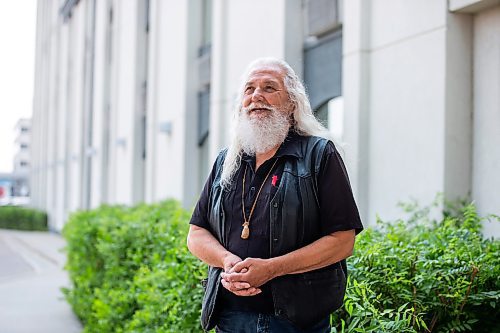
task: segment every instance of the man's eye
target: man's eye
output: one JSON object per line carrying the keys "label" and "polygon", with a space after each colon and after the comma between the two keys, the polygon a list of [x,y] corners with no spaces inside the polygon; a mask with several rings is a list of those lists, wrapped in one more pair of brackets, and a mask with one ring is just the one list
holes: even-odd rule
{"label": "man's eye", "polygon": [[276,90],[273,86],[266,86],[265,89],[267,92],[272,92]]}
{"label": "man's eye", "polygon": [[252,93],[254,90],[254,88],[249,86],[250,87],[246,87],[245,89],[245,93]]}

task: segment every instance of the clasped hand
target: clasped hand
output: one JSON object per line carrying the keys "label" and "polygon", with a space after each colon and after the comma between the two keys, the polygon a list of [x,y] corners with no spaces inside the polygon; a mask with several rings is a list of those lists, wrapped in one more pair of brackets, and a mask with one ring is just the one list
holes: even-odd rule
{"label": "clasped hand", "polygon": [[[268,259],[249,258],[242,260],[235,256],[224,265],[224,271],[221,275],[221,283],[226,289],[239,296],[253,296],[263,292],[259,287],[270,280],[275,277],[275,272],[272,271],[271,266]],[[240,260],[235,260],[237,258]]]}

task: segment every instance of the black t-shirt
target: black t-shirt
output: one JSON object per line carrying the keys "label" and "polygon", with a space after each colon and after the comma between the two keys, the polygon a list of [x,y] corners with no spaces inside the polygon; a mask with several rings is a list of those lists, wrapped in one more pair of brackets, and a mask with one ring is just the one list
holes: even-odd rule
{"label": "black t-shirt", "polygon": [[[291,132],[280,147],[274,157],[266,161],[255,171],[255,156],[243,155],[241,164],[234,177],[235,189],[228,192],[223,201],[229,232],[227,250],[243,259],[250,257],[267,259],[270,255],[269,242],[270,202],[279,186],[286,159],[297,158],[298,143],[299,135]],[[337,231],[354,230],[358,233],[363,229],[356,204],[353,197],[346,170],[343,162],[333,143],[329,142],[326,146],[317,180],[322,234],[327,235]],[[226,309],[267,313],[273,313],[273,303],[269,283],[261,287],[263,293],[250,297],[239,297],[221,287],[221,305]],[[193,213],[190,223],[211,231],[208,221],[209,211],[208,200],[215,174],[215,164]],[[242,209],[242,198],[243,176],[246,171],[244,206],[247,220],[254,201],[257,200],[250,222],[250,235],[248,239],[241,239],[242,225],[244,221]],[[268,172],[269,174],[258,198],[257,194]]]}

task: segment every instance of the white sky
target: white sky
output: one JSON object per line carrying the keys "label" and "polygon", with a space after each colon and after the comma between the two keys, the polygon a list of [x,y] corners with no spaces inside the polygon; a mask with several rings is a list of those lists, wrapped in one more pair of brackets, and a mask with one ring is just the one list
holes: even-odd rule
{"label": "white sky", "polygon": [[0,0],[0,172],[11,172],[13,167],[14,141],[14,126],[19,118],[31,118],[32,108],[34,77],[36,18],[36,0]]}

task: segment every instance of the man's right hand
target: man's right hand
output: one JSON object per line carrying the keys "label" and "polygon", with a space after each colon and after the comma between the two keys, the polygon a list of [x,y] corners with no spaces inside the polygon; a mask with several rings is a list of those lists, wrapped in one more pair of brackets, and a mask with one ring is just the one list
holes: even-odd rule
{"label": "man's right hand", "polygon": [[254,296],[262,292],[260,288],[251,287],[248,283],[244,282],[228,282],[225,280],[221,278],[221,282],[224,288],[225,288],[230,291],[234,294],[238,296]]}
{"label": "man's right hand", "polygon": [[[258,288],[252,287],[249,283],[241,281],[230,282],[223,279],[221,279],[221,282],[224,287],[225,288],[233,293],[238,296],[253,296],[258,294],[262,291]],[[234,272],[233,267],[238,263],[242,261],[241,258],[229,252],[225,256],[223,260],[224,272],[227,273]],[[246,268],[243,268],[241,272],[242,273],[246,272]]]}

